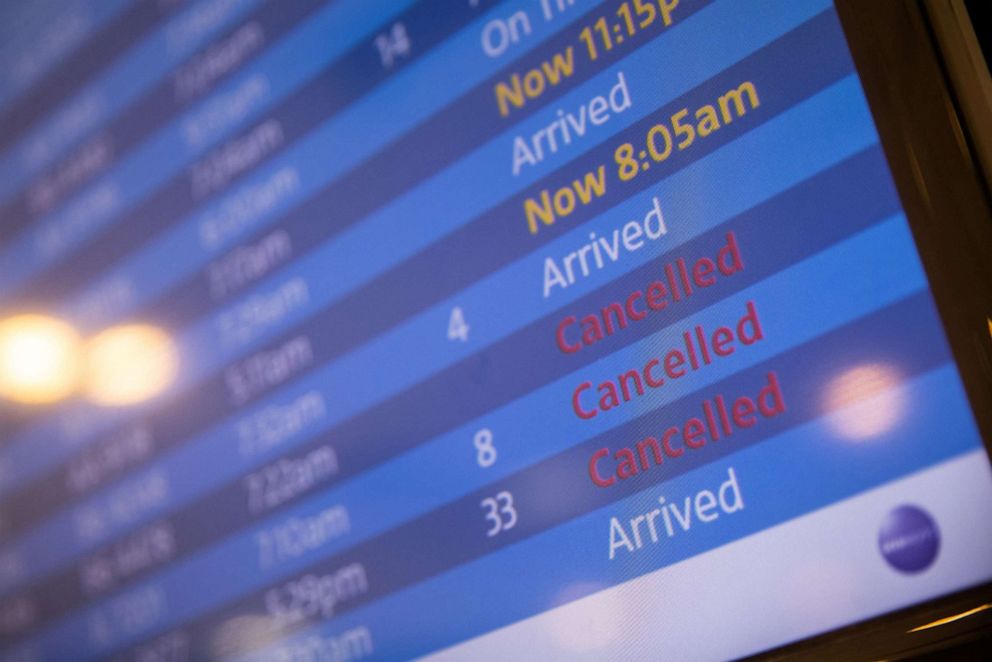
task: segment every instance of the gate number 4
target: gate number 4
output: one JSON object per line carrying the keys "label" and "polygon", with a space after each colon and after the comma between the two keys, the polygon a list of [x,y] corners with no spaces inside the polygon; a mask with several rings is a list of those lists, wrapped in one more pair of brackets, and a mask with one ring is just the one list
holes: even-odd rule
{"label": "gate number 4", "polygon": [[459,306],[452,309],[449,321],[447,336],[449,340],[459,340],[467,343],[470,326],[466,323],[463,311]]}

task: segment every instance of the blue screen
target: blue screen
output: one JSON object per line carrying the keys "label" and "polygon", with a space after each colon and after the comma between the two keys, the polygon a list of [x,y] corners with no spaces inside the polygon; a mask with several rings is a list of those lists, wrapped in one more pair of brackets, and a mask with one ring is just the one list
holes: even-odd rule
{"label": "blue screen", "polygon": [[[196,660],[519,659],[722,659],[757,653],[988,581],[992,566],[992,500],[992,473],[836,12],[830,0],[45,0],[0,7],[0,330],[0,644],[4,661],[108,659],[147,662]],[[55,377],[55,391],[18,392],[14,378],[44,374]],[[24,324],[48,327],[2,347]]]}

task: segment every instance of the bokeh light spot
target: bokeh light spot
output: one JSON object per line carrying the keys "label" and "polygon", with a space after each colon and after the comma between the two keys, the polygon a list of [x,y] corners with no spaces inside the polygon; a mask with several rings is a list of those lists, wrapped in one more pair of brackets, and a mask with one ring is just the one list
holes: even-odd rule
{"label": "bokeh light spot", "polygon": [[864,364],[845,371],[827,383],[825,404],[827,412],[831,414],[830,420],[841,436],[858,441],[875,437],[887,431],[897,423],[905,408],[902,395],[897,388],[901,381],[899,373],[887,364]]}
{"label": "bokeh light spot", "polygon": [[80,374],[80,340],[76,331],[68,324],[52,317],[25,313],[0,321],[0,396],[20,403],[35,404],[51,403],[68,396],[77,388]]}
{"label": "bokeh light spot", "polygon": [[121,406],[139,403],[157,396],[172,383],[178,370],[178,354],[174,342],[166,332],[154,326],[142,324],[132,324],[108,328],[90,340],[86,348],[86,366],[84,390],[87,397],[98,404],[109,406]]}

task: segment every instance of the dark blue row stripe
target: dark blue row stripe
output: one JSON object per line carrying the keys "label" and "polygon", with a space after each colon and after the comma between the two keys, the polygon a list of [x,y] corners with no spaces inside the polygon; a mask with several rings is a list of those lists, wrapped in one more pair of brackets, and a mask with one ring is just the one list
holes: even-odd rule
{"label": "dark blue row stripe", "polygon": [[164,2],[160,0],[138,0],[133,6],[127,9],[90,37],[77,49],[15,101],[0,116],[0,152],[6,149],[30,127],[78,90],[96,74],[115,60],[155,26],[182,6],[182,2]]}
{"label": "dark blue row stripe", "polygon": [[[227,182],[229,188],[282,152],[322,123],[429,53],[437,45],[478,17],[481,9],[459,0],[422,0],[406,12],[384,23],[378,31],[384,31],[397,22],[403,23],[412,42],[418,44],[408,57],[398,59],[392,68],[383,67],[378,53],[364,40],[250,126],[229,139],[201,158],[199,163],[205,163],[231,145],[243,139],[268,122],[278,122],[282,130],[282,140],[266,154],[266,158],[239,172]],[[82,248],[55,265],[18,293],[17,298],[23,301],[55,301],[76,289],[80,283],[97,276],[100,272],[150,240],[198,207],[207,198],[194,191],[190,168],[177,175],[127,212],[123,221],[108,224]],[[481,0],[480,5],[495,4],[499,0]]]}
{"label": "dark blue row stripe", "polygon": [[[507,119],[499,116],[493,95],[494,84],[507,79],[511,73],[525,71],[548,59],[549,54],[580,43],[578,34],[594,21],[582,20],[574,23],[550,39],[537,51],[508,66],[461,97],[401,138],[384,148],[347,174],[287,213],[276,225],[264,228],[241,241],[242,245],[253,245],[277,229],[284,231],[297,259],[367,216],[504,131],[510,126]],[[210,290],[209,265],[191,275],[146,310],[146,316],[175,328],[198,318],[218,304]],[[645,30],[628,39],[623,48],[601,54],[595,62],[576,67],[574,74],[512,114],[510,121],[520,121],[531,116],[650,41],[653,32]],[[708,5],[713,0],[696,0],[677,13],[672,28]],[[623,0],[616,0],[594,10],[592,14],[611,17]]]}
{"label": "dark blue row stripe", "polygon": [[91,181],[113,163],[113,159],[125,153],[187,107],[246,66],[265,48],[306,18],[328,0],[270,0],[236,26],[219,36],[176,68],[177,73],[190,63],[195,62],[216,45],[221,44],[249,26],[258,31],[258,46],[236,66],[213,78],[209,86],[183,95],[178,94],[175,76],[168,76],[140,99],[126,108],[122,109],[100,129],[38,177],[35,182],[54,179],[67,164],[78,160],[88,152],[105,153],[101,166],[87,172],[67,185],[59,187],[55,196],[42,207],[31,203],[31,186],[17,194],[0,211],[4,223],[0,228],[0,244],[12,237],[47,211]]}
{"label": "dark blue row stripe", "polygon": [[[262,46],[237,66],[214,79],[210,87],[181,99],[176,97],[174,77],[169,77],[130,107],[121,111],[118,116],[38,178],[38,181],[55,176],[66,163],[74,160],[87,151],[107,151],[106,162],[58,194],[65,198],[92,180],[113,164],[113,158],[126,152],[183,109],[244,68],[267,47],[329,0],[286,0],[266,4],[238,25],[203,48],[178,67],[177,71],[199,58],[216,44],[221,43],[249,25],[256,24],[261,32]],[[46,210],[31,210],[30,187],[10,200],[0,212],[0,216],[4,221],[0,226],[0,244],[15,235]],[[19,430],[35,421],[42,412],[30,412],[21,407],[10,407],[0,402],[0,419],[5,421],[5,436],[0,441],[0,445],[16,437]]]}
{"label": "dark blue row stripe", "polygon": [[[367,591],[335,605],[334,617],[541,533],[676,476],[723,458],[821,416],[822,375],[831,373],[839,363],[884,362],[899,366],[908,380],[950,360],[935,311],[927,292],[921,292],[806,344],[634,420],[363,543],[316,563],[295,577],[329,574],[359,563],[367,576]],[[587,463],[596,449],[626,447],[647,435],[659,435],[671,425],[700,415],[702,401],[720,395],[731,397],[745,394],[753,397],[767,382],[769,373],[775,374],[787,405],[786,411],[751,428],[737,428],[732,436],[724,438],[607,489],[596,488],[588,478]],[[239,619],[265,619],[267,590],[285,583],[281,580],[181,627],[189,639],[192,659],[206,659],[224,625]],[[480,500],[504,491],[511,493],[518,515],[517,525],[492,538],[485,535],[489,524],[480,514]],[[259,635],[243,642],[242,653],[257,649],[322,620],[311,616],[295,623],[252,630]],[[452,544],[452,532],[460,532],[457,544]],[[382,438],[368,436],[378,444]],[[934,351],[919,352],[921,346]],[[405,421],[415,426],[416,418]]]}
{"label": "dark blue row stripe", "polygon": [[[167,561],[172,564],[325,488],[356,476],[484,412],[505,404],[623,347],[634,343],[676,321],[671,314],[633,328],[574,357],[562,357],[549,341],[554,337],[554,328],[564,316],[598,310],[607,302],[618,300],[662,275],[657,265],[684,256],[712,255],[730,231],[737,233],[747,265],[745,271],[715,288],[700,291],[675,311],[681,320],[853,235],[899,209],[894,190],[867,189],[862,183],[886,181],[887,169],[879,147],[853,157],[696,238],[683,247],[625,275],[485,350],[484,382],[479,384],[479,361],[474,357],[409,390],[397,399],[407,401],[406,407],[388,403],[351,422],[312,439],[282,458],[298,461],[324,445],[334,448],[341,468],[275,509],[253,514],[242,475],[154,524],[94,552],[88,557],[108,555],[129,540],[144,538],[153,528],[165,526],[173,533],[175,551]],[[80,581],[85,560],[53,575],[27,589],[38,613],[34,628],[0,639],[0,645],[8,645],[86,602],[87,596]],[[433,411],[431,426],[411,422],[410,411]],[[156,563],[126,578],[128,585],[162,568]],[[748,250],[775,243],[776,251]],[[530,365],[526,376],[518,374],[520,365]],[[431,405],[449,398],[443,410]],[[531,356],[543,356],[542,362],[530,361]],[[216,519],[217,512],[226,514],[221,522]]]}
{"label": "dark blue row stripe", "polygon": [[[336,195],[365,195],[366,204],[372,208],[387,203],[388,191],[369,188],[375,178],[367,179],[380,168],[389,172],[399,171],[391,180],[412,175],[419,180],[431,174],[420,168],[398,167],[393,160],[397,146],[407,145],[399,156],[420,163],[430,152],[435,160],[445,154],[453,161],[476,145],[501,129],[490,124],[478,126],[478,133],[460,134],[459,145],[438,141],[438,134],[447,135],[452,124],[466,124],[465,119],[479,115],[478,106],[492,107],[492,84],[520,65],[510,65],[506,70],[480,85],[461,102],[450,108],[436,121],[429,121],[415,130],[416,137],[403,139],[384,149],[363,167],[359,176],[349,176],[343,184],[332,188],[320,196],[319,204],[306,204],[291,214],[287,222],[302,243],[293,243],[300,248],[300,255],[317,244],[319,237],[313,235],[316,228],[326,228],[325,235],[336,233],[343,226],[329,223],[315,223],[313,219],[328,215],[329,208],[337,219],[338,213],[333,200]],[[211,301],[205,268],[177,286],[165,297],[145,310],[134,313],[144,319],[163,324],[168,328],[177,328],[207,311],[216,303]],[[175,187],[167,186],[131,215],[136,220],[127,231],[134,236],[149,231],[149,220],[161,216],[156,204],[169,209],[169,191]],[[543,58],[535,54],[522,61],[525,65],[537,63]],[[74,272],[65,274],[66,281],[81,280],[82,276]],[[548,48],[557,48],[568,39],[552,39]],[[92,271],[105,263],[92,260],[86,267]],[[540,109],[536,106],[522,110],[520,118]],[[180,178],[185,189],[185,198],[190,196],[188,180]],[[30,301],[39,302],[45,298],[40,294],[30,296]],[[325,82],[323,94],[335,87]],[[577,30],[571,30],[568,36],[574,42]],[[475,107],[474,112],[463,116],[469,106]],[[50,280],[48,276],[39,287],[46,287]],[[11,428],[27,425],[29,421],[22,421]],[[697,2],[700,8],[712,0]],[[600,69],[582,76],[587,79]],[[245,131],[243,135],[249,133],[257,127]],[[359,219],[349,219],[348,224]],[[258,125],[267,121],[263,118]]]}
{"label": "dark blue row stripe", "polygon": [[[599,215],[624,199],[697,160],[850,73],[850,61],[825,45],[838,43],[836,19],[827,12],[800,27],[621,133],[613,140],[587,152],[525,192],[498,205],[454,233],[267,344],[263,351],[272,350],[303,334],[311,339],[313,354],[310,370],[342,355],[376,335],[543,245],[578,223]],[[575,212],[568,221],[544,228],[537,236],[528,235],[521,222],[509,224],[506,219],[519,219],[523,199],[541,189],[571,179],[602,163],[611,163],[614,146],[628,140],[638,141],[653,124],[685,106],[698,106],[737,86],[743,80],[752,80],[761,94],[761,106],[750,115],[726,126],[690,151],[674,157],[625,184],[612,179],[603,198]],[[229,401],[223,369],[149,415],[145,421],[156,446],[144,460],[148,461],[188,439],[197,431],[236,412],[242,405]],[[53,472],[9,495],[4,504],[8,520],[8,536],[22,531],[71,499],[63,485],[72,457]],[[135,423],[129,422],[97,442],[95,447],[110,443]],[[439,402],[453,396],[458,402],[460,392],[440,394]],[[875,210],[874,202],[866,199],[867,210]],[[887,206],[892,200],[878,196]],[[375,301],[390,305],[369,305]],[[346,318],[349,324],[335,323]]]}
{"label": "dark blue row stripe", "polygon": [[[124,256],[142,242],[151,240],[156,231],[163,230],[201,203],[194,194],[189,171],[184,171],[128,213],[128,221],[108,229],[113,238],[98,239],[89,248],[61,263],[20,296],[20,302],[12,302],[3,307],[13,310],[39,307],[41,301],[50,303],[107,267],[113,260]],[[362,44],[339,60],[324,73],[290,97],[268,115],[204,156],[201,161],[206,162],[228,145],[235,143],[264,124],[276,119],[282,127],[282,141],[268,156],[274,157],[308,132],[314,125],[327,119],[325,113],[312,111],[315,107],[336,112],[368,91],[386,75],[381,66],[373,70],[368,57],[376,57],[367,44]],[[338,91],[337,80],[354,65],[358,59],[365,63],[363,83],[371,86],[347,98],[329,100],[329,93]],[[408,21],[420,7],[420,23],[426,25],[432,12],[438,11],[437,3],[452,0],[423,0],[406,15],[395,20]],[[11,417],[9,430],[4,439],[15,439],[18,429],[28,426],[35,419],[16,411]],[[260,11],[273,13],[284,21],[289,14],[286,3],[276,2]],[[457,14],[457,25],[441,25],[452,32],[463,23],[477,17],[479,9],[474,7],[470,12]],[[297,9],[311,12],[315,6],[314,0],[295,0]],[[263,161],[231,178],[230,186],[263,165]],[[423,55],[428,44],[420,35],[413,35],[420,39],[413,59]],[[397,71],[407,61],[402,59],[390,73]],[[173,291],[180,294],[187,285],[182,284]],[[446,35],[437,35],[436,40],[441,41]],[[155,105],[149,101],[149,113]],[[16,204],[25,204],[20,196]]]}

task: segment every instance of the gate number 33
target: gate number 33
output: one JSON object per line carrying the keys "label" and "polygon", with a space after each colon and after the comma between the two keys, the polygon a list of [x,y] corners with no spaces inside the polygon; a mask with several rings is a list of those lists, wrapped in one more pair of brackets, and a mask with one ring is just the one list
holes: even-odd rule
{"label": "gate number 33", "polygon": [[517,513],[514,506],[512,494],[507,491],[501,491],[494,496],[483,499],[480,503],[481,508],[485,511],[485,519],[492,523],[486,533],[488,537],[492,537],[515,526],[518,520]]}

